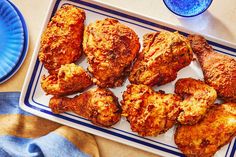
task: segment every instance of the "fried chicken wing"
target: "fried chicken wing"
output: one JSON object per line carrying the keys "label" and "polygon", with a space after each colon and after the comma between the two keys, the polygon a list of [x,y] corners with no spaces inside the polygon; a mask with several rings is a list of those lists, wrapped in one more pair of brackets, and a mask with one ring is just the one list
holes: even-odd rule
{"label": "fried chicken wing", "polygon": [[49,106],[52,110],[53,113],[57,114],[62,113],[67,111],[71,111],[79,115],[88,119],[93,123],[100,126],[109,127],[115,124],[120,120],[121,114],[121,109],[119,105],[118,100],[111,91],[107,89],[97,88],[96,89],[92,89],[80,95],[73,98],[61,97],[53,97],[50,99]]}
{"label": "fried chicken wing", "polygon": [[182,125],[178,126],[175,135],[175,142],[179,148],[186,156],[191,157],[209,157],[213,156],[216,152],[218,150],[225,145],[231,141],[236,135],[236,103],[225,103],[227,104],[218,105],[209,111],[203,120],[193,126],[189,125]]}
{"label": "fried chicken wing", "polygon": [[216,52],[215,53],[213,49],[202,36],[198,35],[191,35],[188,37],[190,41],[193,51],[196,55],[203,71],[204,77],[205,82],[216,89],[218,96],[226,101],[229,101],[236,102],[236,60],[233,58]]}
{"label": "fried chicken wing", "polygon": [[71,94],[76,92],[80,92],[92,85],[92,82],[90,77],[87,73],[82,67],[78,66],[73,63],[70,64],[62,65],[59,70],[58,74],[51,74],[46,77],[44,75],[41,81],[41,86],[44,91],[48,94],[57,95],[66,95]]}
{"label": "fried chicken wing", "polygon": [[189,65],[192,60],[193,55],[191,50],[189,41],[185,37],[176,32],[175,33],[164,31],[159,33],[159,32],[147,34],[143,37],[144,42],[142,51],[139,55],[131,71],[129,78],[130,82],[136,84],[143,84],[151,86],[156,85],[162,85],[172,81],[176,79],[178,71],[188,65]]}
{"label": "fried chicken wing", "polygon": [[132,131],[136,132],[142,136],[155,136],[165,132],[174,125],[179,112],[179,108],[178,106],[180,99],[178,96],[171,94],[165,94],[161,92],[156,92],[148,86],[144,85],[137,85],[134,84],[127,86],[127,90],[123,93],[122,108],[122,115],[126,117],[131,126]]}
{"label": "fried chicken wing", "polygon": [[71,5],[65,5],[57,11],[55,15],[51,20],[42,36],[41,41],[41,46],[39,52],[39,59],[44,65],[44,66],[51,74],[54,73],[56,69],[60,68],[61,65],[72,63],[78,60],[78,59],[82,54],[82,41],[84,28],[85,12],[82,10]]}
{"label": "fried chicken wing", "polygon": [[198,121],[202,119],[209,109],[210,108],[211,108],[215,101],[217,97],[217,94],[214,88],[209,86],[203,82],[199,80],[197,80],[190,78],[183,78],[185,79],[180,79],[176,82],[175,87],[175,93],[181,96],[183,100],[180,102],[180,106],[181,112],[178,117],[178,121],[182,124],[188,124],[192,125],[197,123]]}
{"label": "fried chicken wing", "polygon": [[135,58],[139,50],[140,46],[138,37],[134,31],[128,27],[120,23],[116,20],[107,18],[108,19],[97,21],[88,25],[85,29],[84,34],[83,47],[84,51],[87,56],[88,61],[90,65],[88,69],[94,76],[93,80],[98,86],[103,87],[114,87],[121,86],[124,80],[125,76],[127,76],[129,72],[131,63]]}

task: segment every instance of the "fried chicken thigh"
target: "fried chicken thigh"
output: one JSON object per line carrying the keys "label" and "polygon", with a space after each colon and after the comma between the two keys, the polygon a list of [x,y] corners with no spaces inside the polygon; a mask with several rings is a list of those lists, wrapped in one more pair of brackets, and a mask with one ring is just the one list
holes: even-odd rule
{"label": "fried chicken thigh", "polygon": [[180,99],[178,96],[171,94],[165,94],[161,92],[156,92],[148,86],[144,85],[137,85],[133,84],[127,86],[127,90],[123,93],[122,108],[122,115],[126,117],[131,126],[132,131],[136,132],[142,136],[155,136],[165,132],[172,127],[175,123],[179,112],[179,108],[178,106]]}
{"label": "fried chicken thigh", "polygon": [[198,35],[191,35],[188,37],[190,41],[193,51],[197,56],[199,62],[203,71],[204,77],[205,82],[209,85],[213,87],[214,87],[217,92],[218,96],[226,101],[229,101],[236,102],[236,60],[233,58],[216,52],[215,53],[213,49],[202,36]]}
{"label": "fried chicken thigh", "polygon": [[82,43],[84,27],[85,13],[84,11],[71,5],[65,5],[57,11],[55,15],[51,20],[42,36],[41,41],[41,46],[39,52],[39,59],[44,65],[44,66],[51,74],[54,73],[56,69],[60,68],[61,65],[72,63],[78,60],[82,53]]}
{"label": "fried chicken thigh", "polygon": [[83,117],[88,119],[93,123],[100,126],[109,127],[115,124],[120,120],[121,116],[121,109],[119,105],[118,100],[111,91],[107,89],[97,88],[96,89],[92,89],[80,95],[73,98],[61,97],[53,97],[50,99],[49,106],[52,110],[53,113],[57,114],[62,113],[67,111],[71,111]]}
{"label": "fried chicken thigh", "polygon": [[62,65],[60,68],[58,73],[56,74],[51,74],[46,77],[44,75],[41,81],[41,86],[44,91],[48,94],[57,95],[66,95],[71,94],[76,92],[80,92],[92,85],[92,82],[90,77],[87,73],[82,67],[78,66],[73,63],[70,64]]}
{"label": "fried chicken thigh", "polygon": [[139,55],[131,71],[129,78],[130,82],[136,84],[143,84],[151,86],[156,85],[162,85],[172,81],[176,79],[178,71],[191,63],[193,56],[189,41],[185,37],[176,32],[175,33],[164,31],[159,33],[159,32],[147,34],[143,37],[143,42],[144,42],[142,51]]}
{"label": "fried chicken thigh", "polygon": [[175,135],[175,142],[181,151],[188,157],[212,157],[216,152],[218,150],[225,145],[231,141],[236,135],[236,103],[226,103],[221,105],[218,105],[209,111],[203,120],[193,126],[189,125],[182,125],[178,126]]}
{"label": "fried chicken thigh", "polygon": [[126,26],[120,23],[116,20],[107,18],[108,19],[97,21],[88,25],[85,29],[84,34],[83,47],[84,51],[87,56],[88,61],[90,65],[88,69],[93,75],[94,77],[93,79],[94,83],[101,87],[114,87],[121,86],[124,80],[125,76],[127,76],[129,72],[132,61],[135,59],[136,55],[139,51],[140,45],[139,40],[137,34],[133,30]]}
{"label": "fried chicken thigh", "polygon": [[181,101],[180,106],[181,112],[178,117],[178,121],[182,124],[188,124],[192,125],[197,123],[198,121],[202,119],[209,109],[210,108],[211,108],[215,101],[217,97],[217,94],[214,88],[209,86],[203,82],[199,80],[197,80],[190,78],[183,78],[185,79],[180,79],[176,82],[175,87],[175,93],[182,97],[183,100]]}

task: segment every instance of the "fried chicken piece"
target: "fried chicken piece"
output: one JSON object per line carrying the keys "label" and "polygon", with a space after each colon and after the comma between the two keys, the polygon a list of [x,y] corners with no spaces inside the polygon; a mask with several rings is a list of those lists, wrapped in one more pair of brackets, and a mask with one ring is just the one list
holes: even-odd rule
{"label": "fried chicken piece", "polygon": [[155,136],[165,132],[173,126],[179,113],[179,107],[178,107],[180,99],[178,96],[171,94],[165,94],[162,92],[156,92],[148,86],[144,85],[137,85],[133,84],[127,86],[127,90],[123,93],[122,108],[122,115],[126,117],[131,126],[132,131],[136,132],[142,136]]}
{"label": "fried chicken piece", "polygon": [[51,20],[42,36],[41,41],[41,46],[39,52],[39,60],[43,63],[45,68],[51,73],[57,73],[54,71],[62,65],[72,63],[78,60],[82,53],[82,41],[84,28],[85,12],[82,10],[71,5],[65,5],[57,11],[55,15]]}
{"label": "fried chicken piece", "polygon": [[53,113],[57,114],[62,113],[67,111],[71,111],[83,117],[88,119],[93,123],[100,126],[109,127],[115,124],[120,120],[121,116],[121,109],[119,105],[118,100],[111,91],[107,89],[97,88],[88,91],[80,95],[73,98],[61,97],[53,97],[50,99],[49,106],[52,110]]}
{"label": "fried chicken piece", "polygon": [[126,26],[120,23],[116,20],[107,18],[108,19],[97,21],[88,25],[85,29],[84,34],[83,47],[84,51],[87,56],[88,61],[90,65],[88,69],[94,76],[93,81],[96,84],[101,87],[114,87],[121,86],[125,78],[129,73],[132,62],[135,59],[136,55],[139,51],[140,45],[139,40],[137,34],[133,30]]}
{"label": "fried chicken piece", "polygon": [[59,70],[58,74],[51,74],[48,76],[47,77],[44,75],[41,81],[41,86],[44,91],[48,94],[57,95],[66,95],[71,94],[77,92],[81,92],[93,84],[92,83],[90,76],[87,73],[82,67],[78,66],[73,63],[70,64],[62,65]]}
{"label": "fried chicken piece", "polygon": [[139,55],[131,71],[129,78],[130,82],[136,84],[143,84],[151,86],[156,85],[162,85],[172,81],[176,79],[178,71],[191,63],[193,56],[189,41],[185,37],[181,35],[177,32],[171,33],[173,32],[162,31],[164,32],[159,32],[147,34],[143,37],[143,42],[144,42],[142,51]]}
{"label": "fried chicken piece", "polygon": [[175,85],[175,93],[182,97],[183,100],[181,101],[180,106],[181,112],[179,115],[177,120],[182,124],[187,124],[191,125],[195,124],[204,117],[204,116],[212,106],[217,98],[217,94],[214,88],[209,86],[203,82],[199,80],[196,80],[192,78],[184,78],[178,80]]}
{"label": "fried chicken piece", "polygon": [[218,96],[226,101],[229,101],[236,102],[236,60],[233,58],[216,52],[215,53],[213,49],[202,36],[198,35],[191,35],[188,37],[191,43],[191,46],[198,59],[198,60],[203,71],[204,77],[205,82],[209,85],[213,87],[214,87],[217,92]]}
{"label": "fried chicken piece", "polygon": [[175,143],[184,154],[188,157],[209,157],[213,156],[216,152],[218,150],[225,145],[231,141],[236,135],[236,103],[225,103],[227,104],[218,105],[214,108],[209,111],[203,120],[193,126],[189,125],[182,125],[178,126],[175,135]]}

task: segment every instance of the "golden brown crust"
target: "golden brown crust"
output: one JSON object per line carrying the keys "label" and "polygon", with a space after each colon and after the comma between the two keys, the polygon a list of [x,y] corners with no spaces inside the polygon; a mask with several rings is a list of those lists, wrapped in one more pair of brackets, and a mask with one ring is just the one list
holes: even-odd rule
{"label": "golden brown crust", "polygon": [[120,120],[121,116],[121,109],[119,105],[118,100],[111,91],[107,89],[97,88],[88,91],[80,95],[73,98],[61,97],[53,97],[50,99],[49,106],[52,110],[53,113],[57,114],[62,113],[67,111],[71,111],[83,117],[88,119],[93,123],[100,126],[109,127],[115,124]]}
{"label": "golden brown crust", "polygon": [[201,81],[190,78],[183,78],[185,79],[180,79],[176,82],[175,87],[175,93],[182,97],[183,100],[180,102],[180,106],[181,112],[178,117],[178,121],[182,124],[187,124],[191,125],[195,124],[200,120],[201,120],[211,107],[214,103],[217,97],[217,94],[213,87],[208,86],[208,85]]}
{"label": "golden brown crust", "polygon": [[44,75],[41,81],[41,86],[44,91],[48,94],[55,95],[66,95],[71,94],[77,92],[81,92],[93,84],[92,83],[90,76],[87,73],[82,67],[78,66],[73,63],[69,64],[63,65],[59,68],[58,74],[52,74],[46,77]]}
{"label": "golden brown crust", "polygon": [[86,27],[84,33],[83,48],[86,55],[87,55],[88,61],[90,65],[89,70],[94,76],[93,80],[98,86],[103,87],[114,87],[121,86],[123,82],[125,77],[129,72],[130,66],[135,57],[139,50],[140,46],[138,37],[134,31],[128,27],[120,23],[117,20],[108,18],[104,20],[100,20],[90,24]]}
{"label": "golden brown crust", "polygon": [[184,67],[190,64],[193,56],[189,41],[185,37],[181,35],[177,32],[171,33],[173,32],[162,31],[164,32],[160,32],[148,34],[145,35],[143,40],[144,42],[143,47],[144,47],[142,51],[139,55],[131,71],[129,78],[130,82],[136,84],[143,84],[151,86],[156,85],[162,85],[172,81],[176,79],[178,71]]}
{"label": "golden brown crust", "polygon": [[142,136],[155,136],[165,132],[174,125],[179,112],[179,108],[178,106],[180,99],[178,96],[170,94],[166,94],[159,92],[155,92],[149,87],[145,85],[137,85],[133,84],[128,86],[127,85],[127,90],[123,93],[122,108],[122,115],[126,117],[129,122],[131,126],[132,131],[136,132]]}
{"label": "golden brown crust", "polygon": [[236,103],[225,103],[227,104],[218,105],[209,111],[203,120],[196,124],[192,126],[188,125],[182,125],[178,126],[175,135],[175,142],[180,150],[188,157],[209,157],[213,156],[216,152],[218,150],[225,145],[231,141],[236,135]]}
{"label": "golden brown crust", "polygon": [[84,11],[80,9],[70,5],[65,5],[59,9],[49,23],[45,31],[42,36],[41,41],[41,46],[39,52],[39,59],[44,65],[44,66],[51,74],[54,73],[56,69],[60,68],[61,65],[72,63],[76,61],[81,56],[82,52],[82,42],[84,26],[85,15]]}
{"label": "golden brown crust", "polygon": [[236,61],[234,58],[215,52],[212,48],[202,36],[198,35],[191,35],[188,37],[190,41],[193,51],[197,56],[199,62],[203,71],[204,77],[205,82],[209,85],[215,88],[218,94],[218,96],[226,101],[229,101],[236,102]]}

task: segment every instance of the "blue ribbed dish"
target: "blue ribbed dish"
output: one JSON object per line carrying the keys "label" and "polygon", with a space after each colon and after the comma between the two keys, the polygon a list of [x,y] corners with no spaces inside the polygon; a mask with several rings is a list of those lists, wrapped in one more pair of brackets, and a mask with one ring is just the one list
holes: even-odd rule
{"label": "blue ribbed dish", "polygon": [[26,53],[24,52],[25,42],[25,37],[24,28],[21,17],[19,15],[15,7],[9,2],[5,0],[0,0],[0,83],[1,83],[10,78],[16,71],[17,68],[18,70],[19,63],[22,59],[22,53]]}
{"label": "blue ribbed dish", "polygon": [[186,17],[190,17],[198,15],[202,13],[208,9],[211,4],[213,0],[163,0],[165,5],[166,5],[169,10],[176,14],[180,16]]}

